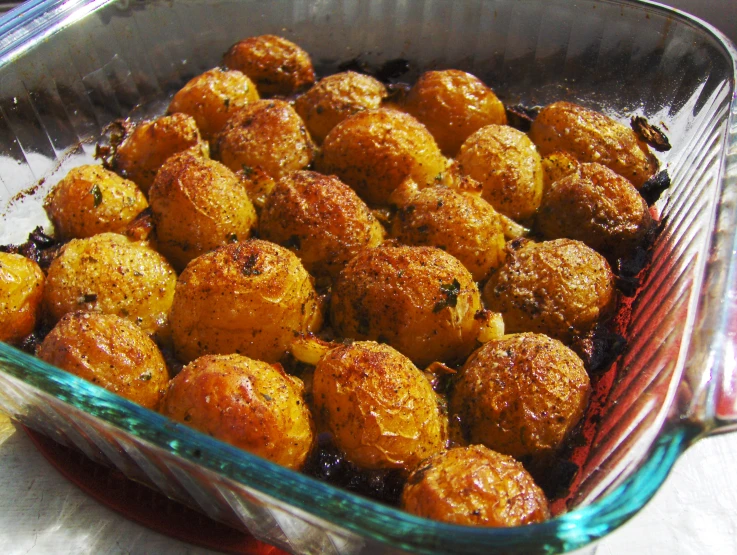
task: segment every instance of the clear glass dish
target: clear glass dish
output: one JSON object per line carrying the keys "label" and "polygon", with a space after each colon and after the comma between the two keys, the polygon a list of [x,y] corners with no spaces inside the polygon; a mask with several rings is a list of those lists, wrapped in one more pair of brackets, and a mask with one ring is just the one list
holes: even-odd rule
{"label": "clear glass dish", "polygon": [[659,156],[673,183],[656,204],[663,221],[647,280],[628,310],[627,347],[614,368],[598,378],[584,445],[575,454],[580,466],[566,509],[546,523],[511,529],[472,529],[427,521],[292,472],[175,423],[0,343],[0,408],[19,421],[215,518],[294,553],[416,552],[421,553],[555,553],[579,548],[601,537],[635,514],[661,485],[678,456],[693,442],[712,433],[732,430],[737,422],[736,304],[737,152],[736,50],[712,27],[668,8],[650,2],[541,0],[370,0],[216,1],[51,0],[28,2],[0,19],[0,243],[21,242],[35,226],[48,224],[39,199],[71,167],[92,160],[95,143],[108,123],[133,111],[134,118],[161,112],[174,92],[191,77],[217,64],[226,48],[242,37],[269,32],[287,36],[309,51],[320,74],[335,71],[341,63],[356,59],[372,67],[397,58],[409,60],[408,82],[426,69],[452,67],[470,71],[491,85],[505,102],[535,105],[567,98],[623,119],[636,113],[665,128],[675,148]]}

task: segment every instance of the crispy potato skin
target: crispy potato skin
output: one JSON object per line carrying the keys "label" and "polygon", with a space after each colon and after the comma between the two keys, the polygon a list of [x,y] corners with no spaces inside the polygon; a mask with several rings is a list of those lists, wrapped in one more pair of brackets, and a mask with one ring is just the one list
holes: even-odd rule
{"label": "crispy potato skin", "polygon": [[388,343],[422,368],[435,361],[447,362],[465,359],[475,347],[481,323],[474,317],[482,309],[478,289],[469,271],[455,258],[442,250],[432,247],[393,246],[385,243],[375,248],[362,250],[347,264],[334,285],[330,310],[332,324],[340,336],[362,340],[376,340]]}
{"label": "crispy potato skin", "polygon": [[275,99],[258,101],[236,112],[215,139],[215,148],[214,157],[218,159],[232,170],[236,171],[247,168],[259,168],[274,179],[278,179],[291,172],[305,168],[313,161],[316,147],[301,118],[287,102]]}
{"label": "crispy potato skin", "polygon": [[473,133],[462,145],[456,159],[461,173],[471,177],[483,185],[483,198],[499,212],[515,220],[524,221],[533,215],[541,203],[543,188],[543,174],[540,155],[532,142],[524,133],[506,125],[490,124]]}
{"label": "crispy potato skin", "polygon": [[259,233],[262,238],[289,248],[298,256],[307,270],[317,278],[335,279],[347,262],[362,248],[376,246],[382,242],[384,235],[383,227],[356,193],[336,177],[309,171],[296,171],[282,178],[268,198],[260,217]]}
{"label": "crispy potato skin", "polygon": [[99,312],[126,317],[141,327],[146,332],[166,335],[168,328],[168,314],[172,302],[176,280],[176,273],[167,261],[146,243],[129,241],[124,235],[105,233],[88,238],[72,240],[63,247],[59,255],[49,266],[44,293],[44,312],[50,324],[55,324],[65,313],[78,311]]}
{"label": "crispy potato skin", "polygon": [[404,104],[404,108],[426,126],[445,155],[451,157],[455,156],[463,143],[472,133],[489,124],[498,124],[503,125],[507,123],[504,106],[491,89],[475,76],[461,70],[428,71],[421,75],[410,90]]}
{"label": "crispy potato skin", "polygon": [[154,180],[157,171],[170,156],[189,149],[204,156],[209,156],[209,144],[202,139],[195,118],[183,113],[175,113],[137,124],[133,130],[116,149],[113,164],[114,169],[123,176],[135,182],[142,191],[147,194]]}
{"label": "crispy potato skin", "polygon": [[203,73],[193,78],[181,89],[174,96],[168,108],[170,114],[180,112],[189,115],[194,118],[201,134],[206,140],[210,140],[222,129],[229,118],[241,108],[260,99],[256,86],[248,77],[239,71],[214,68]]}
{"label": "crispy potato skin", "polygon": [[287,249],[267,241],[255,239],[227,245],[193,259],[179,277],[170,316],[173,342],[176,355],[182,362],[189,362],[205,354],[224,354],[239,353],[252,358],[269,362],[277,362],[286,352],[296,333],[319,331],[322,321],[321,311],[311,278],[295,255]]}
{"label": "crispy potato skin", "polygon": [[295,102],[295,109],[305,122],[311,135],[318,143],[322,143],[330,130],[346,118],[362,110],[379,108],[383,100],[388,94],[385,86],[378,80],[370,76],[349,71],[326,76],[306,92],[297,98]]}
{"label": "crispy potato skin", "polygon": [[443,185],[435,185],[419,190],[405,181],[390,198],[396,203],[397,212],[392,221],[391,235],[403,243],[411,245],[439,247],[459,259],[471,273],[474,280],[480,281],[494,268],[500,265],[504,255],[505,237],[498,213],[477,194],[460,192]]}
{"label": "crispy potato skin", "polygon": [[34,261],[18,254],[0,252],[0,341],[13,343],[19,341],[33,331],[40,316],[45,278],[43,271]]}
{"label": "crispy potato skin", "polygon": [[162,252],[177,270],[181,271],[190,260],[217,247],[233,241],[247,239],[257,224],[257,215],[244,187],[232,171],[219,162],[185,151],[169,158],[161,168],[150,191],[149,198],[156,228],[157,249]]}
{"label": "crispy potato skin", "polygon": [[150,409],[156,409],[169,380],[169,372],[163,357],[155,342],[137,326],[128,320],[117,315],[85,312],[67,313],[49,333],[37,350],[37,356],[43,360],[77,376]]}
{"label": "crispy potato skin", "polygon": [[438,396],[420,370],[406,357],[388,345],[371,342],[355,342],[335,348],[317,364],[313,377],[313,401],[316,413],[324,426],[332,433],[335,443],[350,461],[363,468],[376,469],[398,468],[409,471],[423,459],[444,449],[448,431],[447,415],[440,409]]}
{"label": "crispy potato skin", "polygon": [[542,334],[525,333],[509,335],[486,343],[471,356],[458,374],[449,397],[449,410],[452,418],[457,418],[466,441],[472,444],[480,443],[496,451],[518,458],[530,456],[542,460],[549,458],[557,451],[583,416],[590,394],[590,382],[582,361],[573,351],[560,342]]}
{"label": "crispy potato skin", "polygon": [[549,105],[542,109],[533,122],[530,131],[530,137],[542,155],[547,155],[556,151],[571,152],[580,162],[596,162],[606,166],[627,179],[638,189],[658,171],[658,162],[645,143],[638,138],[634,131],[599,112],[568,102],[560,101]]}
{"label": "crispy potato skin", "polygon": [[616,291],[613,274],[605,258],[580,241],[565,239],[558,239],[539,243],[526,240],[519,240],[508,243],[506,260],[491,276],[483,290],[483,299],[490,310],[502,313],[507,333],[531,331],[545,334],[567,343],[575,336],[591,330],[596,323],[610,314],[616,304]]}
{"label": "crispy potato skin", "polygon": [[612,260],[631,254],[636,247],[643,244],[652,228],[653,222],[646,201],[629,181],[603,165],[594,163],[582,163],[579,170],[554,182],[545,192],[542,203],[536,216],[537,228],[548,239],[567,238],[580,240]]}
{"label": "crispy potato skin", "polygon": [[146,197],[133,181],[121,177],[113,172],[98,165],[83,165],[70,170],[64,178],[58,182],[46,199],[45,208],[53,224],[57,237],[64,239],[82,238],[105,232],[122,232],[131,221],[141,212],[149,206]]}
{"label": "crispy potato skin", "polygon": [[403,509],[415,515],[453,524],[495,527],[510,527],[542,522],[550,517],[548,502],[545,495],[522,465],[511,457],[491,450],[481,445],[473,445],[468,447],[457,447],[431,457],[411,474],[402,493],[401,505]]}
{"label": "crispy potato skin", "polygon": [[303,398],[304,386],[300,380],[285,373],[280,365],[273,365],[236,354],[223,355],[206,355],[190,363],[171,381],[161,404],[161,413],[228,443],[286,467],[294,469],[301,468],[314,442],[314,427],[311,415]]}
{"label": "crispy potato skin", "polygon": [[262,35],[244,39],[234,44],[223,56],[223,65],[230,69],[239,70],[255,82],[260,94],[264,96],[280,95],[287,96],[297,93],[313,85],[315,81],[315,73],[310,57],[302,48],[285,38],[273,35]]}
{"label": "crispy potato skin", "polygon": [[355,114],[335,126],[326,137],[320,154],[315,161],[316,170],[325,174],[334,174],[354,189],[372,207],[388,204],[388,197],[408,176],[421,186],[434,182],[446,169],[447,161],[440,151],[432,136],[423,125],[410,115],[393,109],[380,108],[376,110],[366,110]]}

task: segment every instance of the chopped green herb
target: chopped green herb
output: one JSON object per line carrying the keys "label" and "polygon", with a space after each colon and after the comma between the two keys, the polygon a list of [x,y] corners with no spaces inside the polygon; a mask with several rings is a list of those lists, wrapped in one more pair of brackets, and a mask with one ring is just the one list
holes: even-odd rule
{"label": "chopped green herb", "polygon": [[456,278],[451,284],[441,284],[440,289],[441,294],[446,297],[434,305],[433,312],[436,313],[447,307],[454,308],[457,304],[458,296],[460,293],[460,284]]}
{"label": "chopped green herb", "polygon": [[102,203],[102,193],[100,189],[98,184],[96,184],[91,188],[90,193],[93,197],[94,201],[94,206],[97,207]]}

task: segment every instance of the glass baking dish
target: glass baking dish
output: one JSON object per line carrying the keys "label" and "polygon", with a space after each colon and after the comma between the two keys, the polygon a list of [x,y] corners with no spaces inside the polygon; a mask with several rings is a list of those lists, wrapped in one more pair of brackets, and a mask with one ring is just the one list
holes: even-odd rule
{"label": "glass baking dish", "polygon": [[235,41],[250,35],[274,32],[295,41],[311,54],[319,74],[334,72],[346,61],[376,68],[390,60],[407,60],[409,69],[401,80],[411,81],[426,69],[453,67],[471,72],[492,86],[506,104],[540,105],[560,99],[572,100],[624,120],[640,114],[667,131],[674,148],[659,156],[673,183],[655,204],[663,222],[646,280],[625,313],[627,347],[612,369],[595,379],[595,393],[584,431],[586,442],[573,453],[579,468],[570,494],[550,522],[512,529],[473,529],[428,521],[292,472],[189,429],[48,365],[5,344],[0,344],[0,408],[17,420],[212,517],[293,553],[557,553],[582,547],[608,533],[636,513],[656,491],[681,453],[697,439],[734,428],[737,421],[736,302],[737,174],[736,48],[712,27],[679,12],[650,2],[545,0],[367,0],[217,1],[52,0],[28,2],[0,19],[0,243],[22,242],[36,225],[48,225],[40,199],[73,166],[92,161],[96,142],[110,121],[133,114],[134,120],[162,112],[175,91],[193,76],[219,63],[221,54]]}

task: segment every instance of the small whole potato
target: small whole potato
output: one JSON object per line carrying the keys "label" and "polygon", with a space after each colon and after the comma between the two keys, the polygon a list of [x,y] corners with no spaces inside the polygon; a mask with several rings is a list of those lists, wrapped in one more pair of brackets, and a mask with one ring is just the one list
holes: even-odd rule
{"label": "small whole potato", "polygon": [[234,173],[221,163],[201,156],[187,150],[169,158],[160,169],[148,195],[155,225],[157,249],[168,259],[177,270],[181,271],[190,260],[221,245],[235,241],[248,239],[257,222],[257,215],[244,187]]}
{"label": "small whole potato", "polygon": [[422,187],[441,177],[447,166],[447,161],[440,151],[432,136],[423,125],[413,117],[397,110],[380,108],[376,110],[361,111],[344,120],[333,128],[323,142],[321,155],[315,161],[316,170],[325,174],[334,174],[351,187],[372,207],[388,204],[388,196],[409,176]]}
{"label": "small whole potato", "polygon": [[164,358],[155,342],[135,324],[117,315],[85,312],[67,313],[43,340],[36,353],[39,358],[77,376],[150,409],[156,409],[170,378]]}
{"label": "small whole potato", "polygon": [[246,38],[236,43],[223,55],[223,65],[228,68],[240,71],[254,81],[261,95],[268,96],[278,95],[289,96],[310,87],[315,81],[314,69],[309,55],[299,46],[285,38],[273,35],[263,35]]}
{"label": "small whole potato", "polygon": [[215,157],[234,171],[249,168],[259,168],[274,179],[278,179],[291,172],[306,168],[313,160],[316,147],[301,118],[287,102],[280,100],[261,100],[241,109],[235,113],[215,139]]}
{"label": "small whole potato", "polygon": [[605,258],[582,242],[568,239],[559,239],[537,243],[522,239],[507,243],[507,255],[502,265],[492,273],[483,290],[483,298],[488,309],[502,313],[506,332],[511,333],[528,331],[542,333],[568,344],[575,336],[587,333],[600,321],[610,315],[616,303],[616,290],[613,273]]}
{"label": "small whole potato", "polygon": [[370,469],[384,469],[395,468],[409,471],[425,458],[444,450],[447,437],[448,419],[439,404],[439,397],[421,371],[406,357],[388,345],[371,342],[355,342],[334,349],[318,362],[314,370],[312,392],[316,413],[327,430],[331,432],[336,445],[345,455],[346,459],[360,467]]}
{"label": "small whole potato", "polygon": [[579,240],[612,260],[632,254],[633,250],[644,243],[653,226],[653,221],[646,201],[629,181],[605,166],[595,163],[582,163],[578,170],[556,181],[545,191],[541,205],[536,216],[537,228],[547,239],[566,238]]}
{"label": "small whole potato", "polygon": [[492,124],[480,129],[471,135],[462,145],[456,159],[461,173],[471,177],[483,185],[483,198],[499,212],[515,220],[523,221],[531,217],[539,206],[542,197],[543,174],[540,155],[526,134],[509,126]]}
{"label": "small whole potato", "polygon": [[239,71],[214,68],[203,73],[193,78],[181,89],[174,96],[168,108],[168,113],[172,114],[178,112],[190,115],[196,122],[200,132],[205,140],[211,140],[224,126],[227,120],[240,108],[260,99],[257,88],[249,78]]}
{"label": "small whole potato", "polygon": [[472,133],[489,124],[506,125],[507,120],[504,106],[491,89],[475,76],[459,70],[448,69],[423,73],[411,88],[404,103],[404,108],[426,126],[446,156],[454,157],[463,143]]}
{"label": "small whole potato", "polygon": [[382,242],[384,235],[383,227],[356,193],[336,177],[308,171],[298,171],[287,175],[280,180],[266,202],[261,214],[259,231],[262,238],[289,248],[298,256],[307,270],[315,277],[335,279],[347,262],[362,248],[376,246]]}
{"label": "small whole potato", "polygon": [[0,341],[14,343],[19,341],[32,332],[35,328],[40,315],[45,278],[44,273],[36,262],[19,254],[0,252]]}
{"label": "small whole potato", "polygon": [[44,292],[44,312],[50,324],[55,324],[68,312],[84,311],[118,315],[130,319],[146,332],[166,335],[168,327],[168,314],[172,303],[177,274],[166,260],[146,243],[131,241],[121,234],[104,233],[89,238],[75,239],[65,245],[49,267]]}
{"label": "small whole potato", "polygon": [[179,152],[191,149],[204,156],[209,156],[209,144],[202,139],[195,118],[183,113],[175,113],[139,123],[134,128],[116,148],[112,164],[115,170],[123,176],[135,182],[142,191],[147,195],[158,170],[169,157]]}
{"label": "small whole potato", "polygon": [[474,526],[511,527],[546,521],[550,516],[548,500],[521,463],[511,457],[491,450],[481,445],[473,445],[466,447],[455,447],[428,459],[410,475],[402,492],[401,507],[411,514],[447,523]]}
{"label": "small whole potato", "polygon": [[161,413],[216,438],[291,469],[301,468],[314,443],[314,427],[311,415],[303,397],[304,385],[298,378],[290,376],[277,364],[273,365],[236,354],[223,355],[205,355],[185,366],[170,383],[161,404]]}
{"label": "small whole potato", "polygon": [[144,194],[133,181],[123,178],[111,171],[97,165],[82,165],[70,170],[63,179],[58,182],[46,198],[45,208],[53,224],[56,236],[61,239],[86,238],[102,232],[122,232],[131,221],[149,205]]}
{"label": "small whole potato", "polygon": [[627,179],[638,189],[657,172],[659,164],[645,143],[638,138],[634,131],[599,112],[569,102],[559,101],[544,107],[532,122],[529,136],[543,156],[558,151],[571,152],[580,162],[596,162],[606,166]]}
{"label": "small whole potato", "polygon": [[434,361],[449,362],[465,359],[475,347],[482,323],[476,316],[482,309],[479,292],[471,274],[456,258],[437,248],[385,244],[362,250],[348,263],[334,284],[330,309],[332,325],[340,336],[360,340],[374,340],[387,343],[409,358],[422,369]]}
{"label": "small whole potato", "polygon": [[200,256],[191,261],[179,277],[170,314],[173,344],[176,356],[185,363],[206,354],[227,354],[236,353],[267,362],[277,362],[283,357],[296,334],[319,330],[322,323],[321,309],[311,278],[295,255],[286,249],[268,241],[253,239],[245,242],[232,243]]}
{"label": "small whole potato", "polygon": [[494,450],[517,458],[530,457],[540,460],[547,460],[556,453],[584,415],[590,393],[590,382],[582,360],[570,349],[559,341],[542,334],[525,333],[508,335],[500,339],[487,342],[470,357],[455,379],[449,397],[450,417],[458,421],[465,441],[472,444],[482,444]]}
{"label": "small whole potato", "polygon": [[311,135],[318,143],[322,143],[330,130],[346,118],[362,110],[379,108],[384,98],[388,96],[387,90],[383,83],[373,77],[351,71],[326,76],[306,92],[297,98],[295,102],[295,109],[305,122],[307,128]]}

